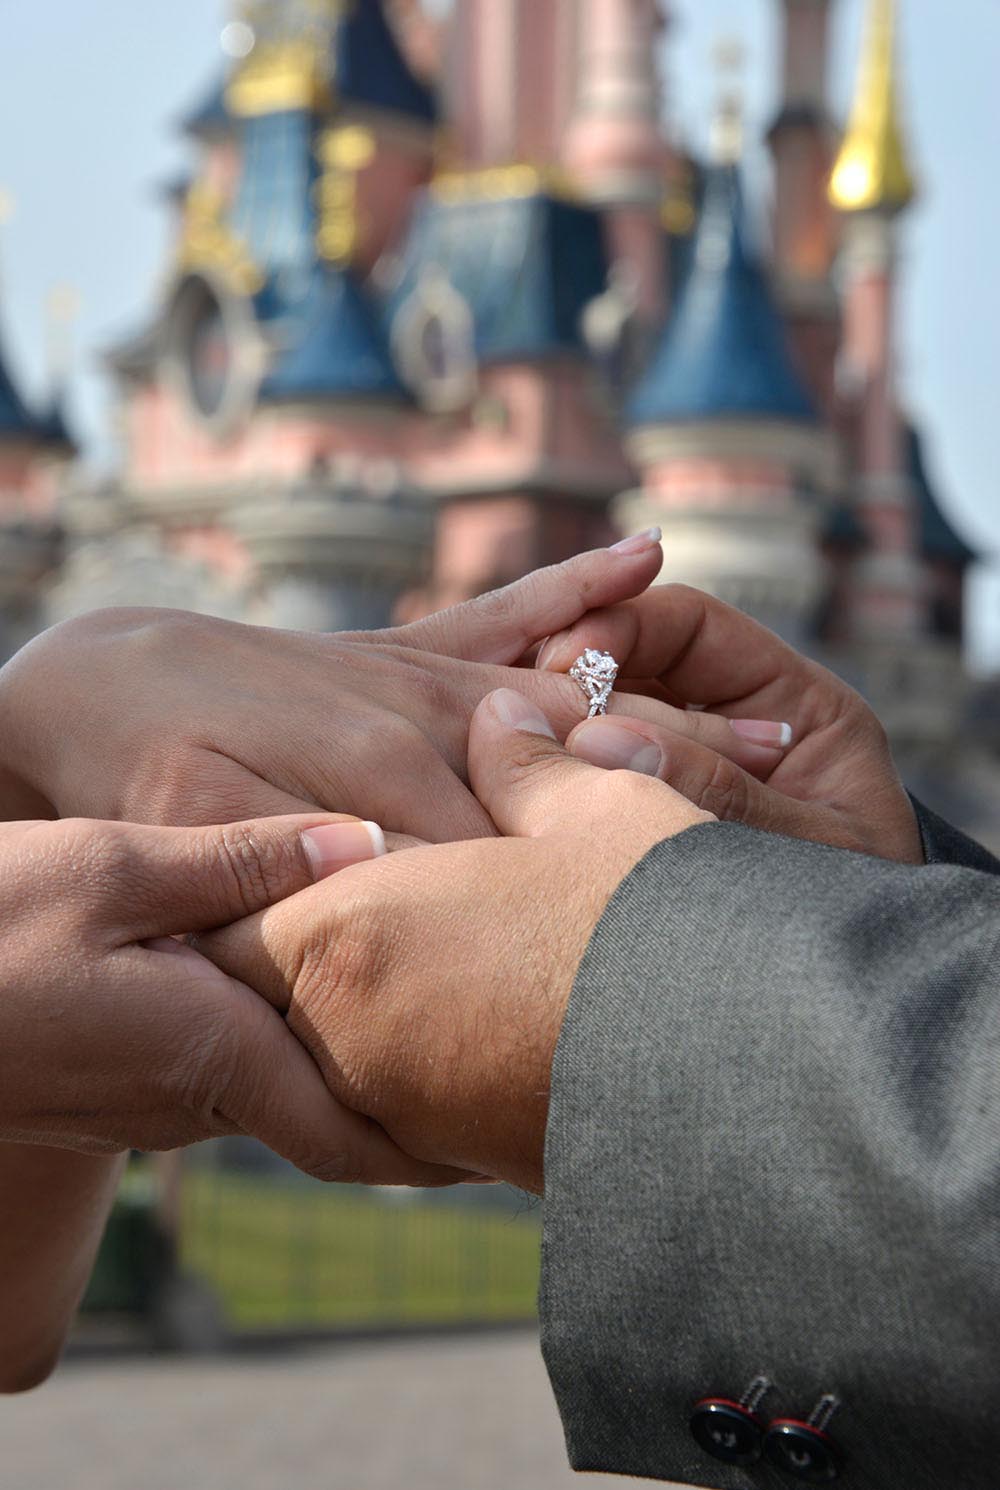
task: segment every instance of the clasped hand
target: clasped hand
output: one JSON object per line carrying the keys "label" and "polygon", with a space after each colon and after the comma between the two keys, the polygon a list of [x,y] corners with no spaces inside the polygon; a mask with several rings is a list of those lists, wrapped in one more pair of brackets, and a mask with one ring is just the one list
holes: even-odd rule
{"label": "clasped hand", "polygon": [[[109,824],[25,823],[3,829],[0,853],[26,870],[5,907],[17,1008],[51,1011],[31,1029],[23,1075],[0,1105],[0,1137],[89,1148],[168,1147],[218,1132],[249,1131],[315,1174],[389,1182],[445,1183],[475,1172],[541,1190],[549,1076],[556,1041],[581,955],[614,889],[652,846],[688,828],[710,833],[717,818],[915,862],[922,856],[915,819],[876,719],[850,688],[735,611],[681,586],[647,590],[661,555],[654,543],[625,554],[593,553],[416,626],[370,636],[311,637],[155,612],[106,612],[43,636],[0,674],[3,786],[20,815],[125,818],[157,824],[198,824],[308,811],[312,819],[187,832]],[[320,884],[301,838],[329,810],[379,821],[397,851],[372,862],[373,840],[363,832]],[[610,648],[623,666],[609,719],[584,722],[585,701],[565,673],[584,644]],[[59,902],[58,936],[39,923],[44,886],[63,886],[68,875],[76,891]],[[201,931],[196,950],[162,938]],[[79,995],[71,1006],[62,993],[72,966]],[[47,940],[49,974],[38,980],[39,949]]]}
{"label": "clasped hand", "polygon": [[684,587],[663,587],[617,608],[589,616],[538,654],[542,666],[567,668],[585,644],[606,645],[624,660],[625,690],[615,698],[616,717],[577,724],[564,748],[539,706],[513,690],[495,692],[476,709],[469,734],[468,782],[503,838],[415,848],[354,868],[199,943],[206,956],[268,997],[316,1059],[330,1088],[344,1104],[374,1117],[405,1151],[433,1163],[477,1170],[541,1192],[550,1073],[555,1046],[579,962],[594,928],[619,883],[652,846],[690,828],[706,832],[720,818],[914,863],[923,857],[913,809],[896,775],[883,731],[869,709],[845,684],[736,611]]}

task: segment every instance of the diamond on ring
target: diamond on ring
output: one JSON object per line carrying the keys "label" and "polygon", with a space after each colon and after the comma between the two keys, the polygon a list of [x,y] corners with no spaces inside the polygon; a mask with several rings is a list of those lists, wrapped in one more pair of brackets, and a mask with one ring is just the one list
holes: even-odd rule
{"label": "diamond on ring", "polygon": [[588,718],[606,714],[608,701],[619,670],[617,662],[610,653],[588,648],[575,660],[568,674],[577,682],[589,702]]}

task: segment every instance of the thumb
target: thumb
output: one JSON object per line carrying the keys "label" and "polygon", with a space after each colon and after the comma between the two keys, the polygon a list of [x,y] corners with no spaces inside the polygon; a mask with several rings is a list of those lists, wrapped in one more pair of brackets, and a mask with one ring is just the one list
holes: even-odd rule
{"label": "thumb", "polygon": [[530,700],[512,690],[500,689],[481,702],[471,722],[469,744],[469,776],[476,794],[503,835],[537,837],[565,829],[579,831],[599,827],[606,839],[624,832],[630,843],[641,848],[711,818],[662,782],[628,772],[609,773],[572,756],[560,745],[548,720]]}
{"label": "thumb", "polygon": [[339,815],[314,814],[195,828],[166,828],[119,824],[83,824],[80,830],[91,838],[80,858],[90,871],[100,910],[131,941],[201,931],[228,924],[265,908],[349,865],[378,857],[385,852],[384,838],[378,825]]}

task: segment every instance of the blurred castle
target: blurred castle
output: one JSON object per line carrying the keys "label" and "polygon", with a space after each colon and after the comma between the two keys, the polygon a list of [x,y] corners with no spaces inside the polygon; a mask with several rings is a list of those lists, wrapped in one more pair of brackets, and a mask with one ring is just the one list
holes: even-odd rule
{"label": "blurred castle", "polygon": [[[184,126],[197,150],[194,174],[169,190],[173,219],[169,264],[149,324],[108,356],[119,390],[123,462],[119,481],[98,491],[63,478],[72,447],[57,405],[42,418],[25,408],[0,360],[0,636],[7,652],[47,621],[104,603],[179,605],[278,626],[337,629],[411,618],[628,531],[662,524],[665,580],[682,579],[717,593],[828,660],[873,698],[917,788],[989,837],[1000,833],[992,776],[969,736],[962,664],[963,574],[973,555],[942,514],[923,465],[920,436],[899,404],[894,350],[898,223],[915,194],[897,97],[893,0],[871,0],[854,103],[846,131],[832,121],[825,88],[831,0],[784,0],[780,105],[768,134],[775,184],[769,250],[756,243],[742,184],[740,101],[722,98],[706,162],[672,144],[656,68],[665,18],[658,0],[455,0],[447,18],[430,17],[416,0],[255,0],[223,32],[229,63]],[[966,787],[940,785],[962,731]]]}

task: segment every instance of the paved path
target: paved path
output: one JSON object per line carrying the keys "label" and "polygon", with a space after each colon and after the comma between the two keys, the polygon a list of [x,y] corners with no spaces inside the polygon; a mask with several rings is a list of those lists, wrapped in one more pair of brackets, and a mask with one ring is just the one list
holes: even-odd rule
{"label": "paved path", "polygon": [[534,1335],[527,1332],[310,1347],[275,1355],[213,1359],[142,1358],[111,1361],[70,1361],[37,1393],[0,1401],[0,1485],[15,1490],[572,1490],[623,1490],[628,1481],[608,1476],[577,1477],[568,1469],[558,1420]]}

